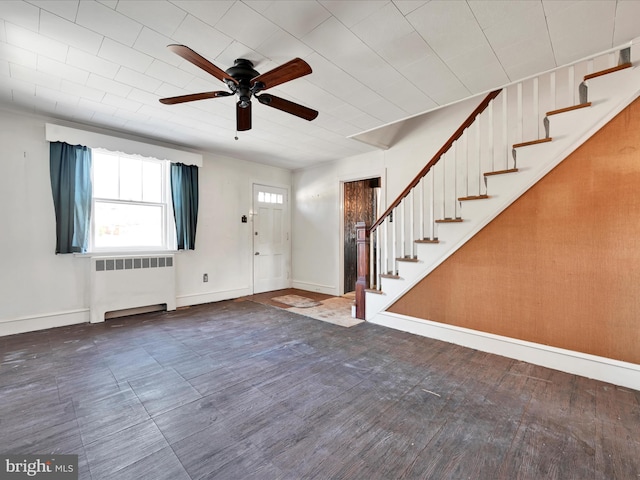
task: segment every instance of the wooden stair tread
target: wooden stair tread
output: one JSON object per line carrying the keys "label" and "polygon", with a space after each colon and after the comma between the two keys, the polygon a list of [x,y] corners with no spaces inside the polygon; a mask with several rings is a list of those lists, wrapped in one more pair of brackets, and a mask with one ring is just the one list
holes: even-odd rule
{"label": "wooden stair tread", "polygon": [[419,261],[417,257],[399,257],[395,259],[396,261],[407,262],[411,262],[416,263]]}
{"label": "wooden stair tread", "polygon": [[377,294],[383,295],[384,293],[383,291],[374,289],[365,289],[365,292]]}
{"label": "wooden stair tread", "polygon": [[401,278],[399,275],[395,274],[388,273],[386,274],[380,274],[380,277],[383,278],[395,279],[399,279]]}
{"label": "wooden stair tread", "polygon": [[519,143],[513,145],[513,148],[517,148],[522,147],[544,143],[552,141],[552,138],[542,138],[544,139],[539,139],[531,141]]}
{"label": "wooden stair tread", "polygon": [[611,68],[588,74],[584,76],[584,81],[594,78],[612,73],[628,68],[632,67],[632,65],[629,61],[629,63],[625,63]]}
{"label": "wooden stair tread", "polygon": [[514,169],[508,169],[484,173],[484,176],[489,176],[500,175],[505,174],[518,172],[518,169],[516,168],[512,168]]}
{"label": "wooden stair tread", "polygon": [[585,103],[584,103],[568,107],[547,112],[545,115],[550,116],[575,110],[583,108],[589,107],[593,104],[591,102],[587,102]]}
{"label": "wooden stair tread", "polygon": [[414,241],[414,243],[425,244],[435,244],[439,243],[439,242],[438,238],[430,239],[427,238],[423,239],[419,239]]}
{"label": "wooden stair tread", "polygon": [[434,221],[437,223],[456,223],[463,222],[463,219],[458,217],[459,218],[450,218],[438,219]]}
{"label": "wooden stair tread", "polygon": [[460,197],[459,196],[458,201],[465,201],[478,200],[491,198],[486,194],[480,194],[482,195],[468,196],[464,197]]}

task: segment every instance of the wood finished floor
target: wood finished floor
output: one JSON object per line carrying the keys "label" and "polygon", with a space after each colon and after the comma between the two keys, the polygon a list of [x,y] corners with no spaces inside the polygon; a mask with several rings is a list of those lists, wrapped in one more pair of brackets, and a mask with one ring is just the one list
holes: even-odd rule
{"label": "wood finished floor", "polygon": [[253,301],[244,299],[113,320],[98,325],[80,325],[0,338],[0,453],[78,453],[82,479],[180,480],[185,479],[542,479],[640,479],[640,392],[364,323],[352,328],[342,328]]}
{"label": "wood finished floor", "polygon": [[296,295],[308,298],[312,300],[319,301],[330,299],[335,297],[329,295],[292,288],[261,293],[243,297],[238,300],[248,300],[266,305],[274,306],[280,308],[288,309],[292,306],[273,300],[273,299],[281,296],[290,295]]}

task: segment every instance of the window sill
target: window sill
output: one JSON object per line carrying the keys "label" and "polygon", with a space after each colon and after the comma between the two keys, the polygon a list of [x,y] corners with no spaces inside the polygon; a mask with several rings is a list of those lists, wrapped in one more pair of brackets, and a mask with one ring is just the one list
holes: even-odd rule
{"label": "window sill", "polygon": [[103,251],[97,252],[77,253],[73,253],[74,257],[85,258],[112,257],[117,256],[121,257],[146,256],[174,255],[179,252],[177,250],[122,250],[118,251]]}

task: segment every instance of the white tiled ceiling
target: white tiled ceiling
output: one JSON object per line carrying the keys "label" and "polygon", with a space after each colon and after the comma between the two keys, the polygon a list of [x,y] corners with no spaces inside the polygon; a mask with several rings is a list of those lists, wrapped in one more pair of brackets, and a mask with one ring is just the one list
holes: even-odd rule
{"label": "white tiled ceiling", "polygon": [[[347,137],[394,122],[620,45],[640,35],[640,0],[565,0],[317,0],[34,0],[22,1],[0,0],[0,104],[11,110],[23,110],[98,127],[109,128],[225,155],[295,169],[368,151],[374,148]],[[235,98],[229,97],[170,106],[159,104],[161,97],[225,89],[224,84],[166,49],[171,42],[187,45],[223,69],[231,67],[235,58],[248,58],[263,73],[297,56],[307,60],[314,73],[273,88],[273,94],[319,110],[319,117],[311,123],[253,101],[253,129],[235,136]]]}

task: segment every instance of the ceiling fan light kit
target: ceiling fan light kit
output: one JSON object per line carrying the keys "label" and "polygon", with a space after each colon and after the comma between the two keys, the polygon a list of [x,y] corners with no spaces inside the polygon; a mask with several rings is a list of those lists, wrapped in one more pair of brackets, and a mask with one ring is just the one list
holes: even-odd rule
{"label": "ceiling fan light kit", "polygon": [[175,53],[196,66],[202,69],[227,85],[230,91],[215,91],[198,93],[160,99],[161,103],[169,105],[207,99],[237,95],[236,112],[237,131],[243,131],[250,130],[252,125],[251,102],[252,97],[257,98],[260,103],[310,121],[319,116],[317,111],[291,101],[270,94],[260,93],[268,89],[311,73],[312,69],[303,59],[296,58],[263,74],[255,70],[253,63],[249,60],[240,58],[235,60],[234,65],[225,71],[221,69],[188,47],[182,45],[172,44],[167,47]]}

